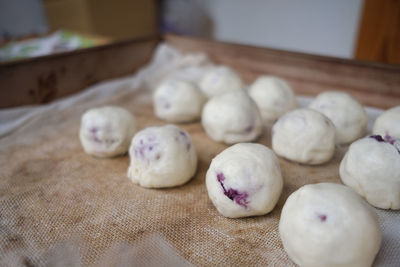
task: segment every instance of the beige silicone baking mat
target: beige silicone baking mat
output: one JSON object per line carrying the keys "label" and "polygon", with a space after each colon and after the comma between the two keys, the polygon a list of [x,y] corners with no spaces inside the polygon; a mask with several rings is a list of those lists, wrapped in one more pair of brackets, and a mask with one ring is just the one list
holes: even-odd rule
{"label": "beige silicone baking mat", "polygon": [[[151,90],[165,75],[174,75],[191,80],[197,80],[210,64],[205,54],[185,55],[166,45],[160,45],[149,65],[133,76],[98,84],[79,94],[44,106],[0,110],[0,266],[229,266],[293,266],[284,250],[279,237],[278,226],[281,209],[288,195],[304,184],[322,182],[332,182],[339,183],[338,166],[346,147],[338,148],[334,158],[327,164],[311,167],[280,160],[285,183],[283,193],[275,209],[269,215],[240,219],[227,219],[218,214],[208,197],[204,181],[206,171],[213,157],[228,146],[217,144],[207,137],[198,122],[180,125],[192,135],[199,158],[198,170],[195,177],[185,185],[170,189],[145,189],[131,183],[126,176],[129,159],[128,155],[111,159],[96,159],[83,152],[78,137],[80,118],[83,112],[89,108],[109,104],[122,106],[134,113],[141,128],[166,124],[154,117],[151,104]],[[400,212],[377,210],[383,233],[383,244],[374,265],[379,266],[400,266]],[[270,135],[267,129],[257,142],[270,146]],[[381,111],[367,108],[371,123]],[[305,105],[309,99],[299,96],[300,105]]]}

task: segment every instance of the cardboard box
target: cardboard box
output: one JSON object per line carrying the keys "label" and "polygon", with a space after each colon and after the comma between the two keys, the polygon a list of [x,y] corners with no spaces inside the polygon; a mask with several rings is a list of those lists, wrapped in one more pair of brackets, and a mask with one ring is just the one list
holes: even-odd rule
{"label": "cardboard box", "polygon": [[114,40],[120,40],[135,37],[146,36],[157,33],[157,5],[155,0],[116,0],[112,1],[106,0],[43,0],[44,7],[46,12],[50,30],[64,29],[107,37]]}

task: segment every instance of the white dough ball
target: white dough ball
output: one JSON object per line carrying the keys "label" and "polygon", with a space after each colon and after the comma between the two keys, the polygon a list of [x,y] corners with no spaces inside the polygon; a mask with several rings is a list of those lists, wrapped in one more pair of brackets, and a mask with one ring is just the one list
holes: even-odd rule
{"label": "white dough ball", "polygon": [[205,95],[192,83],[176,79],[174,80],[168,80],[159,85],[153,95],[153,106],[157,117],[170,122],[189,122],[200,119],[202,108],[206,100]]}
{"label": "white dough ball", "polygon": [[287,112],[291,110],[296,108],[297,102],[294,94],[292,89],[288,83],[282,79],[272,76],[261,76],[250,86],[249,90],[249,94],[251,98],[255,101],[260,111],[263,122],[266,125],[271,125],[280,117]]}
{"label": "white dough ball", "polygon": [[177,186],[185,183],[193,177],[196,171],[197,165],[197,155],[190,135],[182,129],[174,125],[167,125],[165,126],[157,126],[145,128],[137,133],[132,140],[131,146],[129,150],[130,160],[130,164],[127,175],[134,183],[144,187],[153,188],[160,188]]}
{"label": "white dough ball", "polygon": [[123,108],[112,106],[104,106],[106,107],[94,108],[89,110],[84,113],[81,120],[80,133],[80,141],[86,153],[98,157],[111,157],[123,154],[127,152],[132,138],[136,131],[137,131],[136,120],[130,112]]}
{"label": "white dough ball", "polygon": [[262,123],[259,111],[253,100],[243,91],[234,91],[236,92],[231,92],[211,98],[205,105],[202,112],[202,124],[208,136],[216,142],[224,142],[228,144],[251,141],[257,138],[262,133]]}
{"label": "white dough ball", "polygon": [[379,135],[375,135],[360,139],[351,144],[340,165],[340,176],[344,184],[349,186],[362,196],[372,205],[378,208],[387,209],[392,209],[396,210],[400,209],[400,142],[387,136],[383,138]]}
{"label": "white dough ball", "polygon": [[330,160],[334,154],[335,144],[335,128],[331,121],[324,115],[314,110],[307,108],[302,108],[291,111],[287,113],[274,124],[272,130],[272,148],[278,155],[285,158],[296,162],[308,164],[321,164]]}
{"label": "white dough ball", "polygon": [[362,105],[350,95],[343,92],[330,91],[319,94],[309,106],[309,107],[322,113],[332,121],[336,129],[336,142],[339,144],[347,144],[363,136],[364,136],[368,121],[367,115]]}
{"label": "white dough ball", "polygon": [[373,133],[376,134],[383,135],[381,136],[389,135],[395,138],[400,139],[400,106],[396,106],[386,111],[379,116],[376,120],[373,127]]}
{"label": "white dough ball", "polygon": [[290,195],[283,207],[280,219],[279,228],[280,236],[285,250],[293,261],[297,264],[304,267],[328,267],[332,266],[351,267],[362,267],[371,266],[380,247],[381,239],[381,233],[376,212],[358,195],[348,187],[342,185],[330,183],[315,184],[305,185]]}
{"label": "white dough ball", "polygon": [[241,79],[237,73],[230,68],[225,66],[216,66],[218,67],[211,68],[204,76],[201,80],[199,84],[200,88],[207,97],[211,97],[223,94],[224,93],[234,91],[239,91],[243,90],[243,83]]}
{"label": "white dough ball", "polygon": [[250,143],[241,143],[232,146],[224,150],[213,159],[206,175],[206,185],[209,196],[214,205],[221,214],[226,217],[234,218],[267,214],[274,208],[281,194],[283,185],[283,181],[278,159],[270,149],[263,145]]}

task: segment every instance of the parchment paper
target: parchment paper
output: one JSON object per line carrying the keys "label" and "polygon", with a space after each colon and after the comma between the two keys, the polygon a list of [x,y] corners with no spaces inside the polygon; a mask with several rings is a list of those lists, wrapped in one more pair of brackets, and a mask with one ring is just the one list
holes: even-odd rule
{"label": "parchment paper", "polygon": [[[340,183],[338,168],[341,158],[348,147],[338,147],[334,157],[329,163],[318,166],[306,166],[279,159],[285,183],[282,195],[275,209],[269,215],[240,219],[229,219],[219,215],[207,195],[204,181],[206,172],[212,158],[228,146],[217,144],[207,137],[199,122],[179,125],[192,135],[200,159],[196,176],[184,186],[168,189],[145,189],[131,183],[125,175],[130,161],[127,155],[111,159],[96,159],[84,153],[79,141],[78,134],[81,114],[89,108],[109,104],[122,106],[134,113],[141,128],[166,124],[154,117],[151,102],[151,89],[167,75],[173,75],[196,81],[212,64],[204,54],[185,55],[166,45],[160,45],[154,55],[152,62],[135,75],[98,84],[77,95],[43,106],[0,110],[0,266],[188,266],[192,265],[207,266],[294,266],[283,249],[279,236],[278,225],[281,209],[288,195],[304,184],[322,182]],[[374,266],[400,266],[400,212],[377,210],[383,234],[383,242]],[[370,129],[374,120],[382,111],[377,109],[367,108]],[[267,128],[257,142],[270,146],[270,135]],[[303,106],[310,102],[310,98],[299,96],[299,103]]]}

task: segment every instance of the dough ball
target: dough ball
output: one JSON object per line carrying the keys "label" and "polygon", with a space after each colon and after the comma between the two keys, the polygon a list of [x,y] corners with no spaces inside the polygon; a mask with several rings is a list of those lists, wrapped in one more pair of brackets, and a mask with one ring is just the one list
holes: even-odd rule
{"label": "dough ball", "polygon": [[236,92],[231,92],[211,98],[205,105],[202,112],[202,124],[208,136],[216,142],[223,142],[230,144],[241,142],[251,141],[257,138],[262,133],[262,123],[260,114],[256,105],[252,99],[243,91],[234,91]]}
{"label": "dough ball", "polygon": [[165,120],[169,122],[174,122],[178,123],[183,122],[188,122],[200,119],[202,108],[207,99],[202,92],[192,83],[180,80],[167,80],[160,85],[153,94],[153,104],[156,116],[161,119]]}
{"label": "dough ball", "polygon": [[373,206],[384,209],[400,209],[400,141],[397,141],[389,136],[383,138],[379,135],[375,135],[360,139],[351,144],[340,165],[340,176],[344,184],[348,185],[367,200]]}
{"label": "dough ball", "polygon": [[241,79],[237,73],[228,67],[224,66],[219,66],[210,69],[204,76],[201,80],[199,84],[200,88],[207,97],[211,97],[223,94],[224,93],[234,91],[239,91],[243,90],[243,84]]}
{"label": "dough ball", "polygon": [[400,139],[400,106],[396,106],[396,107],[390,109],[381,114],[376,120],[373,127],[373,132],[374,134],[378,134],[383,136],[385,135],[389,135],[395,138]]}
{"label": "dough ball", "polygon": [[197,155],[190,135],[182,129],[174,125],[167,125],[165,126],[158,126],[145,128],[137,133],[132,140],[129,152],[131,162],[128,171],[128,176],[134,183],[144,187],[153,188],[157,188],[172,187],[184,184],[195,174],[197,166]]}
{"label": "dough ball", "polygon": [[104,106],[106,107],[94,108],[89,110],[84,113],[81,120],[80,135],[80,141],[86,153],[98,157],[111,157],[123,154],[127,152],[132,138],[136,131],[137,131],[136,120],[130,112],[123,108],[112,106]]}
{"label": "dough ball", "polygon": [[278,155],[290,160],[301,163],[310,164],[321,164],[330,160],[334,154],[335,144],[335,128],[331,121],[324,115],[314,110],[307,108],[298,109],[288,112],[275,123],[272,129],[272,148]]}
{"label": "dough ball", "polygon": [[315,184],[305,185],[290,195],[283,207],[280,219],[279,230],[284,249],[295,263],[304,267],[336,266],[360,267],[371,266],[380,247],[381,239],[381,233],[376,212],[359,196],[351,189],[342,185],[330,183]]}
{"label": "dough ball", "polygon": [[271,76],[262,76],[257,79],[249,88],[249,94],[251,98],[255,101],[260,111],[263,122],[266,125],[271,125],[280,117],[287,112],[291,110],[296,108],[297,104],[295,96],[292,89],[287,82],[277,77]]}
{"label": "dough ball", "polygon": [[346,93],[333,91],[328,91],[318,95],[309,107],[322,113],[332,121],[336,129],[336,142],[339,144],[347,144],[365,135],[368,119],[367,115],[362,105],[350,95]]}
{"label": "dough ball", "polygon": [[206,175],[206,185],[209,196],[214,205],[221,214],[226,217],[234,218],[266,214],[274,208],[281,194],[283,185],[283,181],[278,159],[270,149],[263,145],[250,143],[241,143],[232,146],[224,150],[213,159]]}

